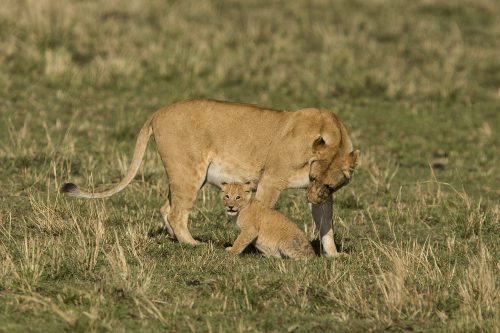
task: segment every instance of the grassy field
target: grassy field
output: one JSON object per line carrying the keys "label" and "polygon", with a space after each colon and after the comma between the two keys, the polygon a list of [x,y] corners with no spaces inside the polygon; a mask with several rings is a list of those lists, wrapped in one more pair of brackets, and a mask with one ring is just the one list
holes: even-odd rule
{"label": "grassy field", "polygon": [[[0,9],[0,332],[86,332],[90,331],[247,332],[485,331],[500,332],[500,159],[500,3],[492,0],[342,1],[131,1],[3,0]],[[106,200],[85,201],[60,196],[58,187],[69,180],[85,188],[105,189],[119,180],[129,164],[138,130],[153,111],[176,100],[203,97],[258,104],[288,110],[309,106],[330,108],[346,123],[356,148],[362,149],[362,164],[351,184],[336,194],[334,224],[337,245],[350,255],[336,260],[320,257],[307,262],[267,259],[252,251],[236,258],[223,251],[238,235],[233,222],[226,218],[215,188],[204,188],[189,221],[192,234],[205,242],[199,248],[182,245],[154,232],[161,222],[159,209],[165,200],[168,182],[152,142],[138,176],[126,190]],[[281,198],[277,208],[298,223],[317,246],[317,237],[303,191],[287,191]]]}

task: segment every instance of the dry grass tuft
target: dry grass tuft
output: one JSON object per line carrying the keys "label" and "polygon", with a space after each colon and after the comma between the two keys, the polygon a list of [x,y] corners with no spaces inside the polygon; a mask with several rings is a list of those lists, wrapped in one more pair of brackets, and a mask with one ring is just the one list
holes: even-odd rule
{"label": "dry grass tuft", "polygon": [[498,285],[498,278],[500,271],[500,267],[497,261],[495,266],[489,252],[482,244],[478,255],[472,258],[469,267],[466,269],[464,278],[458,284],[459,294],[461,298],[461,311],[466,322],[471,322],[475,328],[479,328],[484,327],[488,319],[492,319],[494,323],[500,323],[500,289]]}

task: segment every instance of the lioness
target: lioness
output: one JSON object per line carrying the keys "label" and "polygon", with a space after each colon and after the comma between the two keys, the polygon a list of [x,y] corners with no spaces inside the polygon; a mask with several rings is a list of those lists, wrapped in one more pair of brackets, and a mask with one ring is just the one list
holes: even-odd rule
{"label": "lioness", "polygon": [[192,100],[177,103],[159,110],[146,121],[139,134],[131,164],[124,178],[114,188],[98,193],[81,191],[72,183],[63,184],[61,191],[75,197],[90,198],[101,198],[108,197],[118,192],[128,185],[138,171],[150,136],[154,136],[159,153],[169,178],[169,189],[168,202],[160,209],[167,231],[181,243],[198,244],[188,230],[188,216],[200,188],[207,182],[217,186],[222,182],[240,182],[252,179],[259,183],[256,198],[266,206],[273,207],[282,191],[288,188],[307,188],[307,197],[311,205],[312,214],[321,237],[324,251],[329,256],[338,255],[333,241],[332,218],[332,194],[349,182],[360,155],[359,150],[354,151],[346,129],[342,123],[334,114],[323,109],[307,108],[292,112],[273,110],[255,106],[209,100]]}
{"label": "lioness", "polygon": [[251,243],[267,257],[274,257],[278,258],[287,257],[293,259],[305,259],[314,257],[315,253],[306,236],[302,230],[285,216],[279,212],[271,208],[265,206],[257,200],[252,199],[252,189],[254,185],[250,182],[244,183],[221,183],[221,197],[226,208],[226,213],[231,216],[237,216],[237,225],[240,230],[240,234],[234,242],[232,247],[227,247],[225,250],[232,254],[240,254]]}

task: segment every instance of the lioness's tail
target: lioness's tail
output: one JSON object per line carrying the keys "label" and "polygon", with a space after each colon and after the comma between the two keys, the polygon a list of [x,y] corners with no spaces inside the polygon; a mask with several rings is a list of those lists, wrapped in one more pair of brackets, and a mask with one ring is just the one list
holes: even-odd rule
{"label": "lioness's tail", "polygon": [[135,148],[132,161],[126,174],[122,180],[113,188],[103,192],[98,193],[94,193],[82,191],[73,183],[66,183],[61,187],[60,192],[74,197],[87,198],[106,198],[120,191],[130,183],[136,174],[140,166],[150,137],[152,134],[151,122],[152,116],[144,125],[140,131]]}

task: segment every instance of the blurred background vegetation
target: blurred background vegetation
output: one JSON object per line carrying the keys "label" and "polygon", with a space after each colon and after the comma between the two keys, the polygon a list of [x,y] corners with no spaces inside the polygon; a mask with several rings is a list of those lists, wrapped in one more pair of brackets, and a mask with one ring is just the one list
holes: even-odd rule
{"label": "blurred background vegetation", "polygon": [[[331,104],[332,99],[365,97],[389,100],[441,100],[471,103],[479,100],[499,98],[498,3],[490,0],[467,1],[320,1],[245,1],[66,1],[62,0],[22,1],[5,0],[0,10],[2,79],[4,89],[13,88],[12,76],[19,76],[64,90],[116,90],[149,89],[157,85],[170,100],[201,95],[216,95],[220,98],[246,100],[267,104]],[[301,93],[301,101],[286,97]]]}

